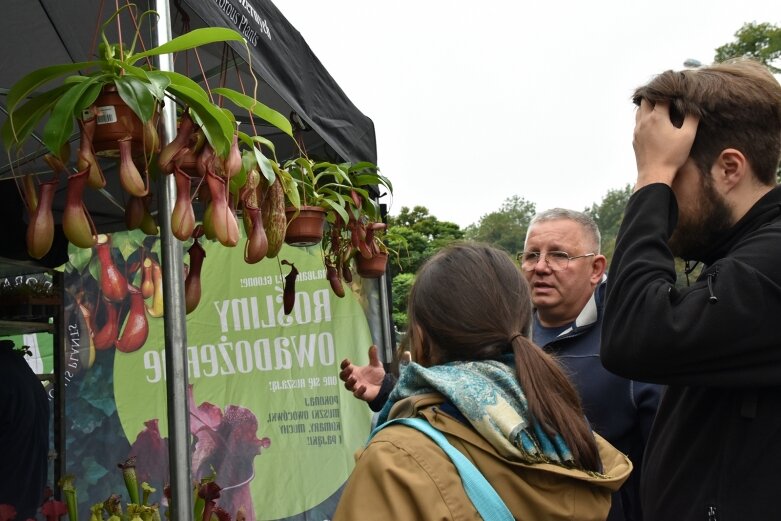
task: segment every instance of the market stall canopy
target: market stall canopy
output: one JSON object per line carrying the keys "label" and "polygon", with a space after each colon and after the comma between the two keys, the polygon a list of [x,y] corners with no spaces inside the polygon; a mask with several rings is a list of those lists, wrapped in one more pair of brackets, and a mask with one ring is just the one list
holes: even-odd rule
{"label": "market stall canopy", "polygon": [[[239,31],[246,39],[251,58],[247,64],[247,49],[239,43],[231,42],[231,47],[214,45],[175,56],[176,70],[212,87],[223,85],[255,95],[258,100],[289,118],[299,133],[309,157],[334,161],[377,161],[373,122],[355,107],[310,49],[300,34],[269,0],[172,0],[170,9],[174,36],[202,26],[227,27]],[[89,60],[96,51],[102,23],[115,9],[114,3],[97,0],[6,0],[0,22],[3,44],[0,65],[0,125],[6,118],[5,93],[16,81],[29,72],[49,65]],[[10,158],[4,152],[0,167],[0,197],[0,214],[4,227],[4,239],[0,243],[0,257],[28,262],[24,239],[25,229],[23,205],[13,178],[23,174],[43,170],[39,159],[46,149],[33,139],[21,155]],[[114,231],[122,227],[124,205],[110,194],[120,193],[109,186],[101,192],[95,191],[85,195],[85,202],[99,231]],[[235,114],[241,129],[253,124],[257,133],[275,142],[277,157],[281,161],[297,154],[295,145],[288,136],[259,120],[250,123],[247,112]],[[39,262],[44,266],[55,266],[65,260],[65,242],[59,233],[51,252]],[[63,182],[55,199],[55,220],[64,203],[64,186]],[[122,32],[124,41],[131,41],[135,27],[123,19]],[[141,26],[142,38],[147,45],[154,41],[150,23]],[[151,8],[152,2],[137,1],[139,14]],[[116,23],[105,27],[112,38],[116,36]]]}

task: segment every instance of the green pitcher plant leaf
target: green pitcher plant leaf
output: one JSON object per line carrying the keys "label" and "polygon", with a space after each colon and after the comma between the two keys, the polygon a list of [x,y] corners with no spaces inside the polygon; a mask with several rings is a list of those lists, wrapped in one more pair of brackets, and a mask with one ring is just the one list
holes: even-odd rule
{"label": "green pitcher plant leaf", "polygon": [[378,168],[375,164],[365,161],[360,162],[349,165],[348,169],[350,173],[358,172],[365,169],[377,172]]}
{"label": "green pitcher plant leaf", "polygon": [[100,62],[92,61],[50,66],[37,70],[28,74],[15,83],[9,90],[6,98],[7,108],[9,112],[13,112],[17,105],[41,86],[67,74],[77,71],[87,69],[94,66],[98,66]]}
{"label": "green pitcher plant leaf", "polygon": [[160,71],[149,70],[125,64],[121,64],[121,68],[125,71],[125,74],[119,77],[124,78],[133,77],[139,79],[156,99],[161,102],[164,98],[166,89],[171,82],[171,79]]}
{"label": "green pitcher plant leaf", "polygon": [[205,99],[196,91],[184,86],[172,83],[168,88],[176,97],[189,106],[192,115],[200,125],[207,139],[219,157],[227,157],[232,143],[233,124],[222,110]]}
{"label": "green pitcher plant leaf", "polygon": [[352,176],[352,181],[355,186],[371,186],[383,185],[391,194],[393,190],[390,180],[379,174],[359,174],[361,175]]}
{"label": "green pitcher plant leaf", "polygon": [[254,115],[260,118],[274,126],[293,139],[292,125],[284,115],[249,96],[229,88],[220,87],[212,90],[214,94],[223,96],[238,106],[250,111]]}
{"label": "green pitcher plant leaf", "polygon": [[157,47],[133,55],[125,61],[133,63],[147,57],[173,53],[191,49],[211,43],[222,43],[230,41],[244,42],[243,36],[235,30],[219,27],[208,27],[204,28],[199,28],[177,37]]}
{"label": "green pitcher plant leaf", "polygon": [[245,150],[242,155],[244,170],[248,172],[252,169],[257,167],[263,175],[269,185],[273,184],[276,179],[276,175],[273,164],[262,152],[259,147],[255,146],[255,141],[246,134],[239,131],[238,133],[240,141],[249,147],[251,150]]}
{"label": "green pitcher plant leaf", "polygon": [[[243,150],[241,154],[242,164],[242,169],[247,172],[252,170],[257,167],[257,161],[255,155],[252,151],[247,150]],[[241,142],[241,135],[239,138]]]}
{"label": "green pitcher plant leaf", "polygon": [[349,221],[349,216],[343,205],[328,198],[324,198],[321,204],[327,205],[337,213],[338,213],[343,220],[345,222]]}
{"label": "green pitcher plant leaf", "polygon": [[170,86],[186,88],[190,90],[192,95],[196,95],[202,98],[206,102],[212,102],[208,94],[197,82],[182,74],[172,71],[155,71],[155,73],[167,78]]}
{"label": "green pitcher plant leaf", "polygon": [[296,208],[300,208],[300,197],[298,191],[297,184],[290,173],[284,169],[280,168],[274,163],[273,166],[278,179],[282,184],[283,190],[290,205]]}
{"label": "green pitcher plant leaf", "polygon": [[240,131],[237,131],[238,136],[240,144],[242,143],[248,147],[249,148],[253,148],[253,143],[252,139],[249,135],[244,132]]}
{"label": "green pitcher plant leaf", "polygon": [[230,177],[229,187],[229,191],[234,194],[239,194],[242,187],[246,184],[247,180],[247,172],[249,171],[245,169],[242,160],[242,167],[240,171],[236,174]]}
{"label": "green pitcher plant leaf", "polygon": [[93,102],[102,85],[100,78],[96,77],[89,81],[82,82],[76,86],[69,89],[65,93],[54,106],[43,132],[43,144],[51,151],[57,153],[73,132],[74,117],[81,115],[81,111],[90,104],[84,105],[84,99],[93,98],[89,103]]}
{"label": "green pitcher plant leaf", "polygon": [[381,218],[380,206],[375,200],[368,198],[370,199],[365,199],[362,207],[362,211],[370,220],[377,221]]}
{"label": "green pitcher plant leaf", "polygon": [[118,78],[114,81],[119,95],[133,112],[137,115],[142,122],[146,122],[151,119],[156,111],[158,98],[155,97],[149,88],[149,84],[133,76],[126,75]]}
{"label": "green pitcher plant leaf", "polygon": [[159,100],[164,100],[165,92],[171,82],[169,77],[157,71],[147,71],[147,77],[150,83],[149,87],[154,96]]}
{"label": "green pitcher plant leaf", "polygon": [[268,182],[270,186],[275,181],[276,177],[274,170],[274,166],[272,162],[261,152],[259,148],[253,146],[254,153],[260,170]]}
{"label": "green pitcher plant leaf", "polygon": [[69,87],[66,85],[62,85],[51,90],[41,94],[31,99],[9,114],[3,124],[1,134],[7,149],[10,149],[13,144],[22,145],[31,134],[45,113],[49,112],[59,98]]}
{"label": "green pitcher plant leaf", "polygon": [[252,139],[255,142],[261,145],[263,145],[270,149],[275,160],[276,160],[276,156],[275,145],[268,139],[261,136],[253,136]]}
{"label": "green pitcher plant leaf", "polygon": [[326,162],[321,162],[315,164],[311,167],[312,171],[318,173],[313,177],[313,181],[316,183],[325,176],[333,176],[338,182],[342,182],[351,185],[352,183],[345,169],[339,165]]}

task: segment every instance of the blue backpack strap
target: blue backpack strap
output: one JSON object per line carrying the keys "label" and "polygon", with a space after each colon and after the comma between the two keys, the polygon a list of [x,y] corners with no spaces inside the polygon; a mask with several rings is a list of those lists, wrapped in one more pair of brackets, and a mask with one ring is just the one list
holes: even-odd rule
{"label": "blue backpack strap", "polygon": [[511,521],[515,519],[496,491],[481,473],[468,458],[449,443],[444,435],[422,418],[396,418],[376,427],[370,434],[369,440],[381,429],[391,424],[400,424],[417,429],[425,434],[439,445],[454,464],[460,475],[465,491],[478,512],[484,520],[497,521]]}

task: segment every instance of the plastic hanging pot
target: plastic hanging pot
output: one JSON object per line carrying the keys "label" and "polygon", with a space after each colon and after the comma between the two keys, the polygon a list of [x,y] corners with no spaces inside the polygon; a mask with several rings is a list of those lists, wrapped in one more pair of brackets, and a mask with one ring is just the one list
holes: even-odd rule
{"label": "plastic hanging pot", "polygon": [[366,258],[359,255],[355,258],[356,264],[356,270],[359,276],[363,278],[380,278],[386,271],[388,257],[388,253],[384,252],[379,252],[370,258]]}
{"label": "plastic hanging pot", "polygon": [[119,149],[118,140],[131,136],[133,155],[143,153],[143,124],[138,117],[119,95],[114,85],[105,85],[93,106],[97,111],[97,125],[93,139],[93,146],[96,154],[105,157],[119,157]]}
{"label": "plastic hanging pot", "polygon": [[323,208],[316,206],[302,206],[297,216],[294,208],[290,207],[286,208],[287,226],[285,234],[285,242],[291,246],[302,247],[315,245],[321,241],[323,237],[326,214]]}

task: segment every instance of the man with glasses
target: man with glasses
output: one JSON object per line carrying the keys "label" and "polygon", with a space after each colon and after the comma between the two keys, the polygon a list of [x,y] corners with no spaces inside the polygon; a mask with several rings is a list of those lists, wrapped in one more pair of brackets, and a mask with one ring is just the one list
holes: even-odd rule
{"label": "man with glasses", "polygon": [[600,234],[597,224],[587,214],[565,209],[555,208],[535,215],[528,228],[524,249],[517,257],[522,270],[530,285],[533,304],[535,308],[532,339],[535,343],[554,356],[565,368],[580,394],[585,412],[594,430],[631,458],[635,468],[631,477],[613,497],[613,502],[608,520],[642,520],[639,498],[639,479],[644,449],[659,400],[660,388],[656,385],[636,382],[619,377],[605,370],[599,358],[604,297],[606,284],[606,258],[600,254]]}

